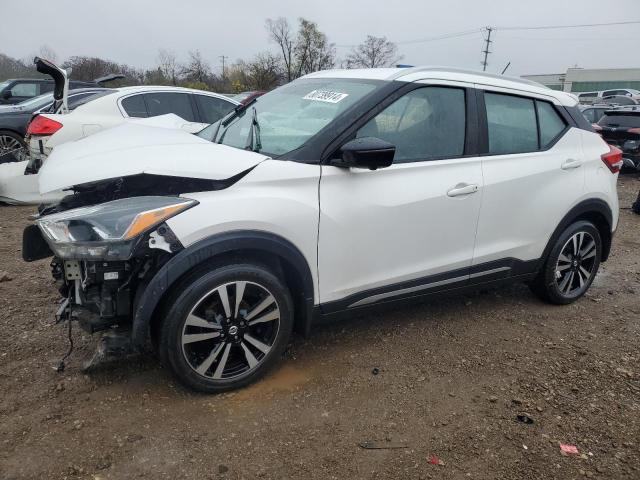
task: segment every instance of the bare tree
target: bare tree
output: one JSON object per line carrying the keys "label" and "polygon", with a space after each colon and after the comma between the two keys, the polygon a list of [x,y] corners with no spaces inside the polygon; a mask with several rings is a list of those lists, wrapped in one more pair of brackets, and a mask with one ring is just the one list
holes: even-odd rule
{"label": "bare tree", "polygon": [[319,30],[316,23],[300,17],[299,22],[299,29],[295,47],[295,57],[297,66],[296,77],[316,71],[333,67],[335,64],[335,48],[334,44],[329,43],[325,34]]}
{"label": "bare tree", "polygon": [[206,83],[208,78],[211,76],[211,69],[208,63],[203,59],[199,50],[189,51],[189,62],[182,68],[182,73],[188,81],[202,83]]}
{"label": "bare tree", "polygon": [[275,20],[269,19],[266,20],[266,27],[269,33],[270,39],[277,44],[280,49],[284,66],[285,81],[289,82],[293,80],[295,68],[294,63],[295,36],[286,18],[280,17]]}
{"label": "bare tree", "polygon": [[397,55],[397,48],[396,44],[387,40],[386,37],[377,37],[368,35],[365,41],[353,49],[351,53],[347,56],[345,64],[346,68],[374,68],[392,66],[403,57]]}
{"label": "bare tree", "polygon": [[158,54],[158,67],[164,77],[173,85],[177,85],[178,76],[180,67],[179,66],[175,53],[169,50],[161,48]]}
{"label": "bare tree", "polygon": [[248,63],[247,68],[248,78],[251,88],[258,90],[269,90],[274,88],[278,85],[280,76],[280,62],[278,56],[270,52],[263,52],[256,55],[252,61]]}

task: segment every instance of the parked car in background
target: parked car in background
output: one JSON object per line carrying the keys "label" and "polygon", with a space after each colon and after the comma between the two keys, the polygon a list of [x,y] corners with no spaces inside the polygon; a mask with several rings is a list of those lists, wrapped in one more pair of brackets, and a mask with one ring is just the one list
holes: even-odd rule
{"label": "parked car in background", "polygon": [[198,90],[176,87],[154,86],[138,86],[113,89],[110,93],[87,103],[67,114],[49,114],[43,113],[35,116],[28,129],[26,139],[28,143],[34,172],[38,170],[53,148],[64,143],[86,137],[99,131],[124,123],[127,119],[152,117],[173,113],[184,120],[183,129],[189,132],[194,133],[215,122],[235,108],[240,103],[221,94]]}
{"label": "parked car in background", "polygon": [[553,304],[571,304],[587,292],[602,262],[607,259],[618,218],[617,177],[621,164],[621,151],[606,144],[581,115],[572,96],[525,80],[454,69],[420,67],[326,71],[313,73],[274,90],[235,110],[197,135],[130,124],[120,126],[55,149],[39,174],[42,193],[67,187],[74,192],[58,204],[41,209],[37,223],[25,229],[23,255],[27,262],[52,256],[52,273],[66,302],[60,310],[63,319],[72,310],[87,331],[116,330],[138,348],[150,342],[178,380],[199,391],[217,392],[244,386],[260,377],[278,361],[294,328],[305,333],[317,322],[427,295],[511,282],[529,282],[536,295]]}
{"label": "parked car in background", "polygon": [[628,106],[606,111],[595,127],[602,137],[608,144],[616,146],[622,150],[624,165],[627,169],[640,170],[640,106]]}
{"label": "parked car in background", "polygon": [[606,104],[596,104],[592,105],[580,105],[579,107],[581,112],[586,119],[591,123],[596,123],[602,118],[607,110],[611,110],[613,106]]}
{"label": "parked car in background", "polygon": [[242,92],[231,96],[231,98],[241,103],[241,104],[245,104],[249,103],[253,99],[265,94],[267,91],[248,91],[246,92]]}
{"label": "parked car in background", "polygon": [[577,96],[580,102],[584,104],[602,103],[602,99],[605,97],[618,96],[622,96],[629,97],[639,102],[640,102],[640,91],[635,89],[620,88],[622,89],[614,89],[598,91],[584,92],[573,92]]}
{"label": "parked car in background", "polygon": [[[0,83],[0,104],[17,104],[41,95],[52,92],[54,88],[54,80],[43,78],[41,79],[10,79]],[[96,82],[90,82],[69,80],[69,89],[100,87],[101,85]]]}
{"label": "parked car in background", "polygon": [[[27,146],[24,140],[28,125],[34,115],[50,111],[54,103],[53,93],[47,93],[18,104],[5,106],[0,108],[0,164],[8,161],[8,154],[13,152],[13,158],[20,160],[25,160],[23,152],[27,151]],[[98,94],[108,94],[109,89],[96,87],[68,91],[68,109],[73,110],[78,106],[85,103]]]}
{"label": "parked car in background", "polygon": [[602,103],[612,105],[618,106],[633,105],[637,105],[639,102],[630,96],[614,95],[612,96],[606,96],[601,99]]}

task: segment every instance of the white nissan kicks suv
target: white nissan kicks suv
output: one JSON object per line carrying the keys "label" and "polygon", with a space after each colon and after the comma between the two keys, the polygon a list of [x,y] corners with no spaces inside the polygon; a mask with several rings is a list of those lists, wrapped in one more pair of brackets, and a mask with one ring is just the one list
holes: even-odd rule
{"label": "white nissan kicks suv", "polygon": [[70,194],[58,204],[41,207],[36,224],[25,229],[23,256],[28,261],[53,256],[52,269],[64,298],[59,316],[75,319],[90,332],[105,330],[124,332],[134,348],[152,344],[165,365],[185,384],[200,391],[217,392],[243,386],[263,375],[280,357],[294,329],[306,333],[318,322],[392,302],[400,303],[429,295],[509,282],[527,282],[544,301],[565,305],[583,296],[609,252],[618,217],[616,178],[622,163],[620,151],[607,145],[581,115],[572,96],[523,80],[451,69],[411,68],[325,71],[308,75],[239,107],[198,134],[136,125],[120,126],[56,148],[40,172],[40,192],[67,188]]}

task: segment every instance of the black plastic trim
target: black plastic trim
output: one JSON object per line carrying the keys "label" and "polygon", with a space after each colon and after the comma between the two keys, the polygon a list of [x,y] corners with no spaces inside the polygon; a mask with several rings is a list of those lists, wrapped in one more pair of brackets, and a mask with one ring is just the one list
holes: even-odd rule
{"label": "black plastic trim", "polygon": [[205,262],[218,255],[243,250],[257,250],[276,255],[284,259],[296,269],[302,281],[302,287],[306,312],[304,318],[303,332],[308,332],[313,314],[314,294],[313,281],[311,271],[304,256],[295,246],[285,239],[271,233],[250,230],[228,232],[203,239],[179,252],[166,263],[160,269],[150,281],[135,308],[133,321],[132,336],[133,344],[139,347],[143,347],[148,337],[150,323],[153,315],[162,298],[176,281],[193,268]]}
{"label": "black plastic trim", "polygon": [[603,238],[603,249],[601,261],[604,262],[608,259],[612,242],[613,232],[611,228],[613,223],[613,215],[611,209],[607,203],[600,199],[589,199],[581,202],[575,206],[565,215],[556,228],[551,236],[541,258],[546,259],[557,239],[567,227],[577,219],[586,214],[593,213],[598,213],[604,216],[607,223],[607,227],[609,234],[609,239]]}
{"label": "black plastic trim", "polygon": [[[428,276],[408,281],[371,289],[351,295],[342,299],[321,304],[320,309],[321,315],[331,315],[345,311],[352,311],[359,310],[393,302],[394,303],[416,297],[422,297],[453,290],[463,287],[474,287],[498,280],[521,279],[531,279],[536,275],[541,264],[540,259],[525,261],[512,258],[498,260]],[[421,286],[425,286],[422,290],[402,295],[395,295],[391,297],[363,305],[353,305],[368,298],[400,291]],[[460,277],[467,277],[460,280],[456,280]],[[450,281],[455,280],[449,283],[441,283]]]}

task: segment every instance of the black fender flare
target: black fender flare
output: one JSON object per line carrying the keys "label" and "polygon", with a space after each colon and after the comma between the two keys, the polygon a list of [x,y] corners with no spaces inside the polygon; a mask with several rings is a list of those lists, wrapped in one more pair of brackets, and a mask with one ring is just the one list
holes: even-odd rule
{"label": "black fender flare", "polygon": [[606,219],[609,236],[608,240],[603,237],[603,244],[602,261],[606,261],[610,252],[611,244],[611,239],[613,235],[611,228],[613,221],[613,216],[610,206],[603,200],[594,198],[582,201],[575,206],[565,215],[556,228],[550,238],[541,257],[541,265],[545,262],[557,239],[566,228],[577,219],[582,218],[586,215],[594,213],[600,214]]}
{"label": "black fender flare", "polygon": [[219,255],[244,250],[261,251],[281,258],[293,267],[302,281],[302,289],[306,311],[302,328],[304,332],[308,332],[312,321],[314,300],[314,288],[311,270],[304,256],[297,247],[287,240],[277,235],[267,232],[250,230],[226,232],[202,239],[179,252],[163,265],[149,282],[136,303],[133,317],[132,334],[132,342],[137,348],[141,348],[145,345],[153,315],[163,297],[177,280],[193,268]]}

